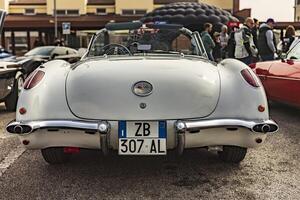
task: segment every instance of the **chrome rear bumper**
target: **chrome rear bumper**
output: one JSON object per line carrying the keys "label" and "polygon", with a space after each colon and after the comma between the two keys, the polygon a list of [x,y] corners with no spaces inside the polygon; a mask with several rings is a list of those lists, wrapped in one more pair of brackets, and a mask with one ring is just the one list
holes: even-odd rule
{"label": "chrome rear bumper", "polygon": [[[58,146],[68,146],[84,148],[92,148],[101,149],[106,156],[111,148],[118,149],[118,125],[117,121],[84,121],[62,120],[47,120],[45,121],[17,122],[12,122],[7,125],[6,130],[10,133],[19,135],[23,143],[27,142],[26,148],[33,149],[40,149]],[[278,130],[278,126],[275,122],[271,120],[251,121],[235,119],[215,119],[211,120],[168,120],[168,135],[169,149],[176,149],[178,154],[182,154],[185,148],[191,148],[229,145],[246,147],[255,147],[261,144],[266,137],[266,133],[274,133]]]}
{"label": "chrome rear bumper", "polygon": [[[246,128],[255,133],[274,133],[278,131],[278,127],[277,123],[272,120],[267,120],[255,121],[251,120],[229,119],[213,119],[209,120],[180,120],[176,121],[174,125],[177,132],[195,131],[203,129],[218,128],[223,128],[221,127],[230,128]],[[6,128],[9,133],[21,135],[31,133],[39,129],[47,129],[51,130],[60,129],[73,129],[82,130],[88,132],[94,132],[105,133],[109,132],[110,127],[110,123],[107,121],[85,121],[63,120],[46,120],[44,121],[18,122],[14,121],[9,123]]]}

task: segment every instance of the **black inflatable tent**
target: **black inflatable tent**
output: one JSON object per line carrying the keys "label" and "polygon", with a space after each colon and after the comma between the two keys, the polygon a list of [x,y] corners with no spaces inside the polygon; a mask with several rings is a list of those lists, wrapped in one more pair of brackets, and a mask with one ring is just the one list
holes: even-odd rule
{"label": "black inflatable tent", "polygon": [[221,9],[214,6],[203,3],[187,2],[180,2],[178,3],[172,3],[162,7],[156,9],[151,12],[146,14],[141,20],[143,23],[156,22],[163,22],[177,24],[181,24],[190,29],[195,30],[202,31],[203,25],[208,22],[214,24],[214,30],[219,31],[223,25],[229,22],[238,22],[239,20],[233,16],[232,16],[230,12]]}

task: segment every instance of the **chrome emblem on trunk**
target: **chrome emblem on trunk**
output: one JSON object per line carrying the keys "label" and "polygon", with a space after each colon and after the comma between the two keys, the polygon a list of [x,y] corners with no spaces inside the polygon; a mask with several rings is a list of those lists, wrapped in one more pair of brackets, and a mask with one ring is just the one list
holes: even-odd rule
{"label": "chrome emblem on trunk", "polygon": [[152,93],[153,89],[153,86],[148,82],[144,81],[140,81],[136,83],[133,86],[132,90],[135,95],[143,97],[148,96]]}

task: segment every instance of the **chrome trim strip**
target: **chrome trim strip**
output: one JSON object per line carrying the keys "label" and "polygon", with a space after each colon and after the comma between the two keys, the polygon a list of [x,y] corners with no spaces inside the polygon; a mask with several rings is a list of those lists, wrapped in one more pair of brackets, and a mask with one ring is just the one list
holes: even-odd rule
{"label": "chrome trim strip", "polygon": [[273,79],[280,79],[281,81],[281,79],[285,80],[294,81],[299,81],[299,78],[288,77],[278,76],[280,75],[276,76],[269,75],[271,76],[266,75],[265,74],[266,78]]}
{"label": "chrome trim strip", "polygon": [[272,120],[252,121],[243,120],[237,119],[214,119],[210,120],[192,121],[182,121],[185,123],[187,131],[188,130],[197,129],[197,128],[201,129],[205,128],[205,129],[209,128],[224,127],[244,127],[249,129],[253,132],[257,132],[253,130],[254,126],[258,125],[262,125],[266,124],[273,125],[277,127],[277,130],[272,133],[274,133],[278,131],[278,125]]}
{"label": "chrome trim strip", "polygon": [[[276,127],[276,131],[270,131],[270,133],[274,133],[278,131],[278,127],[277,123],[272,120],[263,120],[257,121],[234,119],[212,119],[210,120],[201,120],[197,121],[187,120],[178,120],[175,124],[179,121],[185,124],[186,131],[197,129],[219,128],[224,127],[242,127],[250,129],[253,132],[258,132],[254,130],[254,126],[262,125],[262,126],[266,124],[271,125]],[[32,131],[24,134],[28,134],[38,129],[47,128],[77,129],[84,130],[92,130],[99,131],[99,124],[104,121],[92,122],[86,121],[64,120],[46,120],[42,121],[18,122],[12,122],[7,125],[6,130],[11,133],[14,133],[10,131],[13,127],[22,125],[26,126],[30,126],[32,129]]]}
{"label": "chrome trim strip", "polygon": [[44,121],[40,121],[22,122],[12,122],[7,125],[6,129],[9,133],[8,128],[9,127],[13,126],[26,125],[32,127],[32,132],[38,129],[47,128],[65,128],[65,129],[69,128],[74,129],[89,130],[93,130],[98,131],[99,123],[102,121],[96,122],[86,122],[82,121],[64,120],[48,120]]}

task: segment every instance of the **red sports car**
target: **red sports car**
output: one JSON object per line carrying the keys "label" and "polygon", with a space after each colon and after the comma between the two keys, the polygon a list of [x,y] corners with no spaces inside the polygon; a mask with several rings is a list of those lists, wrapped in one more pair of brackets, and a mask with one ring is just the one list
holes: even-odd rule
{"label": "red sports car", "polygon": [[287,54],[285,59],[283,59],[276,61],[265,62],[261,62],[254,64],[250,64],[250,66],[256,73],[260,78],[265,88],[267,95],[270,100],[276,101],[300,107],[300,39]]}

